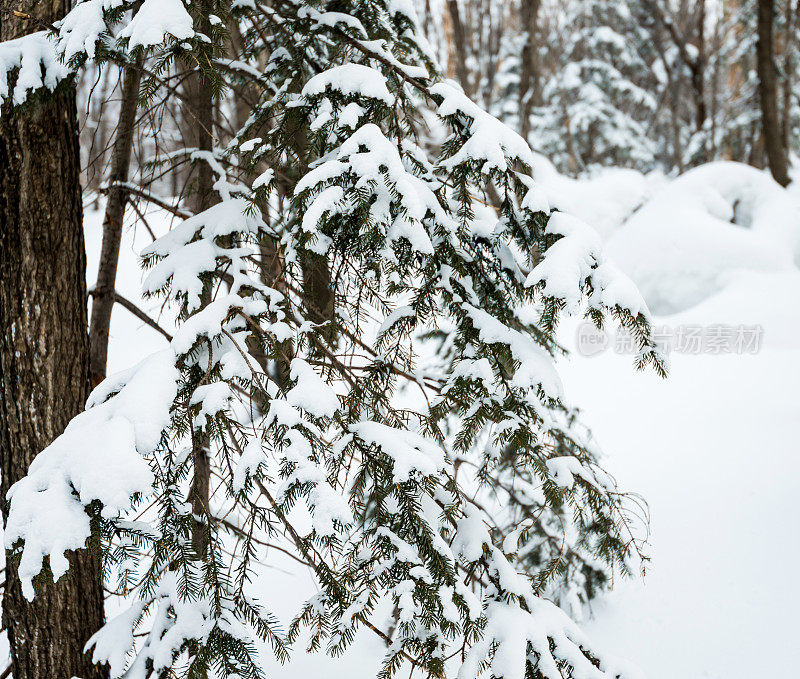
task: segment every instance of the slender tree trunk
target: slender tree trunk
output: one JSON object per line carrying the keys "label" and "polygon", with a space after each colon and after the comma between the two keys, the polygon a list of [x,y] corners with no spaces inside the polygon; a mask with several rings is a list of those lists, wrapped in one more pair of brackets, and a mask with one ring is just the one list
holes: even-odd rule
{"label": "slender tree trunk", "polygon": [[777,81],[774,62],[773,35],[774,13],[774,0],[758,0],[758,11],[757,69],[759,82],[759,94],[761,107],[764,145],[771,173],[777,182],[785,187],[790,183],[786,150],[783,145],[779,120],[777,97]]}
{"label": "slender tree trunk", "polygon": [[432,41],[432,37],[434,33],[434,26],[432,22],[431,0],[425,0],[424,5],[424,22],[423,29],[425,37],[428,41]]}
{"label": "slender tree trunk", "polygon": [[451,24],[452,30],[453,53],[451,57],[454,62],[456,76],[464,91],[469,97],[473,97],[473,90],[469,76],[468,61],[468,49],[466,33],[463,25],[457,0],[447,0],[447,9]]}
{"label": "slender tree trunk", "polygon": [[678,104],[680,92],[680,87],[676,81],[671,80],[669,84],[670,100],[670,122],[672,134],[673,166],[678,168],[679,173],[683,173],[684,165],[683,150],[680,129],[680,120],[678,112]]}
{"label": "slender tree trunk", "polygon": [[784,45],[782,93],[782,142],[785,149],[790,149],[791,128],[792,94],[796,73],[797,42],[798,37],[796,31],[797,13],[800,9],[800,1],[795,5],[791,0],[787,0],[785,14],[786,22]]}
{"label": "slender tree trunk", "polygon": [[113,306],[124,214],[127,201],[127,190],[119,185],[128,181],[141,74],[139,68],[129,67],[124,69],[118,127],[112,151],[112,162],[109,180],[109,188],[103,224],[103,234],[100,258],[92,305],[90,328],[90,373],[92,382],[95,386],[105,379],[110,323]]}
{"label": "slender tree trunk", "polygon": [[[110,84],[112,69],[106,68],[100,73],[101,83],[98,94],[89,101],[90,109],[87,113],[86,120],[81,120],[81,105],[78,103],[79,127],[83,131],[78,140],[82,151],[86,149],[85,170],[85,187],[87,191],[96,191],[101,183],[110,126],[108,116],[104,115],[108,100],[113,93],[114,87]],[[84,77],[88,77],[88,73],[84,73]],[[95,205],[98,200],[95,195]]]}
{"label": "slender tree trunk", "polygon": [[[203,560],[207,559],[209,540],[207,516],[209,512],[211,463],[209,452],[209,437],[193,435],[193,459],[194,471],[190,493],[193,515],[199,519],[193,526],[192,535],[192,544],[195,554]],[[213,122],[214,104],[210,89],[201,74],[197,73],[191,77],[191,104],[196,117],[196,146],[199,150],[211,152],[213,148]],[[197,163],[197,183],[189,201],[191,211],[197,214],[211,207],[216,201],[216,195],[213,190],[213,174],[209,163],[200,159]],[[210,284],[206,283],[203,288],[201,299],[202,306],[206,306],[211,300]]]}
{"label": "slender tree trunk", "polygon": [[520,17],[526,36],[521,58],[522,59],[519,94],[520,100],[519,108],[520,114],[520,132],[522,137],[527,140],[530,132],[530,119],[532,107],[540,103],[540,70],[538,48],[538,16],[542,0],[521,0],[520,11]]}
{"label": "slender tree trunk", "polygon": [[[204,75],[196,71],[187,80],[187,96],[192,115],[187,122],[194,133],[194,144],[197,149],[204,152],[212,152],[214,145],[213,127],[214,123],[214,104],[211,90]],[[213,190],[214,179],[211,167],[205,160],[198,160],[195,164],[196,177],[188,201],[191,211],[195,214],[202,212],[218,202],[217,194]]]}
{"label": "slender tree trunk", "polygon": [[721,49],[720,25],[723,17],[718,13],[714,18],[714,27],[712,39],[712,48],[713,54],[717,56],[714,62],[713,70],[711,74],[710,112],[711,122],[711,134],[710,159],[715,159],[719,157],[718,134],[718,130],[720,103],[720,73],[721,63],[718,57]]}
{"label": "slender tree trunk", "polygon": [[[300,254],[300,262],[303,278],[303,286],[302,295],[306,316],[312,322],[322,324],[333,320],[335,311],[335,293],[328,259],[326,255],[320,255],[304,249]],[[308,170],[308,132],[305,118],[301,115],[291,115],[287,118],[290,129],[288,134],[293,152],[293,166],[284,168],[283,176],[278,183],[278,190],[282,201],[290,201],[295,184]],[[278,380],[284,379],[288,373],[288,367],[278,364]],[[330,325],[323,336],[327,341],[332,341],[335,335]],[[267,251],[268,257],[273,256]]]}
{"label": "slender tree trunk", "polygon": [[[209,440],[208,436],[197,437],[193,435],[193,451],[194,473],[190,493],[193,515],[199,519],[194,525],[192,533],[192,545],[197,556],[203,560],[207,559],[209,542],[208,521],[210,494],[210,469]],[[212,153],[214,146],[214,102],[211,85],[202,71],[195,71],[187,80],[187,103],[190,108],[191,118],[186,121],[194,132],[194,145],[201,151]],[[195,184],[189,198],[189,205],[192,212],[198,214],[211,207],[219,200],[213,188],[214,178],[210,164],[205,159],[200,159],[195,163],[196,173]],[[208,35],[210,7],[205,2],[199,10],[199,26],[201,31]],[[211,292],[210,285],[205,283],[200,303],[205,307],[211,300]]]}
{"label": "slender tree trunk", "polygon": [[706,13],[706,0],[700,0],[697,12],[697,53],[692,70],[692,81],[695,94],[696,118],[695,122],[697,131],[702,131],[707,117],[707,107],[705,93],[705,71],[707,60],[705,35]]}
{"label": "slender tree trunk", "polygon": [[[63,82],[56,92],[17,112],[5,107],[0,118],[0,308],[0,494],[4,499],[10,486],[25,475],[34,457],[63,431],[70,419],[83,410],[89,387],[89,352],[87,331],[85,268],[75,87]],[[37,595],[32,603],[23,598],[17,573],[18,559],[7,550],[6,580],[3,595],[3,624],[8,632],[12,673],[18,679],[99,679],[108,673],[92,664],[83,651],[86,641],[104,622],[101,574],[98,551],[85,549],[69,553],[70,570],[55,584],[45,576],[35,584]],[[2,7],[33,12],[51,23],[64,15],[68,4],[57,0],[23,4],[3,0]],[[0,18],[0,40],[17,37],[33,27]],[[7,520],[8,504],[1,502],[3,518]]]}

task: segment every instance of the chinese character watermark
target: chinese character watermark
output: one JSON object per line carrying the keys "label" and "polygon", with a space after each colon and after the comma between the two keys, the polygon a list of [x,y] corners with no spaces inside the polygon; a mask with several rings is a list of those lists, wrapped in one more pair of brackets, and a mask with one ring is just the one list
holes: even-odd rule
{"label": "chinese character watermark", "polygon": [[[675,326],[660,325],[652,327],[652,336],[658,347],[665,353],[722,355],[727,354],[755,354],[760,351],[763,340],[763,327],[759,325],[734,325],[718,324],[702,326],[686,324]],[[618,354],[636,354],[639,350],[636,338],[622,328],[612,335],[607,331],[598,329],[588,321],[580,325],[576,334],[577,351],[581,356],[591,357],[611,349]]]}

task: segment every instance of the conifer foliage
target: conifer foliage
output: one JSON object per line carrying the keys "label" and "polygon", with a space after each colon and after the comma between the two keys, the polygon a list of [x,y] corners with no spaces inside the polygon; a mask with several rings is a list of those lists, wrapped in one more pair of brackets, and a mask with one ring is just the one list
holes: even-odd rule
{"label": "conifer foliage", "polygon": [[635,17],[640,2],[615,3],[598,0],[578,0],[569,5],[566,24],[572,27],[559,69],[544,86],[547,104],[536,117],[535,125],[542,140],[538,146],[561,167],[570,168],[573,172],[586,170],[600,163],[647,169],[652,166],[656,153],[656,145],[648,136],[648,127],[657,109],[657,103],[652,93],[651,52],[647,34]]}
{"label": "conifer foliage", "polygon": [[[243,80],[262,94],[231,144],[210,152],[188,149],[161,162],[207,164],[215,178],[216,205],[187,219],[142,252],[146,293],[167,298],[182,322],[169,347],[96,387],[85,411],[34,462],[27,477],[13,487],[5,541],[21,552],[20,575],[26,596],[34,597],[39,578],[60,578],[68,566],[63,552],[82,546],[93,532],[102,538],[106,582],[127,604],[90,642],[95,662],[109,663],[113,676],[263,676],[258,654],[268,645],[280,660],[305,629],[312,648],[339,655],[359,633],[380,634],[388,644],[382,677],[412,666],[433,676],[535,678],[628,676],[589,642],[563,612],[544,597],[581,597],[615,567],[624,571],[642,544],[631,523],[628,499],[599,465],[593,443],[567,402],[555,367],[557,322],[563,314],[585,315],[599,326],[611,318],[639,341],[638,367],[665,368],[650,334],[647,310],[634,286],[603,257],[598,236],[580,221],[549,209],[546,197],[530,178],[534,158],[525,141],[442,79],[420,44],[411,5],[398,0],[210,2],[83,0],[58,27],[58,35],[39,34],[27,44],[0,47],[4,70],[22,67],[13,96],[24,100],[20,87],[48,88],[86,63],[146,58],[142,97],[164,94],[164,74],[176,64],[201,70],[216,92]],[[302,603],[289,630],[281,630],[266,601],[255,599],[252,573],[266,539],[280,541],[314,572],[320,594]],[[193,448],[207,445],[215,491],[201,515],[192,511]],[[241,27],[247,58],[228,63],[221,49],[232,21]],[[422,112],[434,110],[447,139],[434,151],[424,143]],[[507,510],[494,516],[475,498],[487,489],[505,500]],[[333,300],[329,311],[310,290],[322,278]],[[199,522],[208,548],[199,554],[191,537]],[[296,522],[297,505],[308,509],[310,525]],[[393,630],[385,625],[387,603],[396,612]]]}

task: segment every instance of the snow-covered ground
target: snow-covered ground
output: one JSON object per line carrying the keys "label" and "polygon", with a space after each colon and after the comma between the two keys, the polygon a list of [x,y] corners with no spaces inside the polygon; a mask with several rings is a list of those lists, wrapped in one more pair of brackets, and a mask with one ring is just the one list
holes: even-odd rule
{"label": "snow-covered ground", "polygon": [[[800,661],[800,646],[796,642],[800,594],[792,585],[800,555],[800,537],[792,528],[798,514],[800,407],[796,389],[800,381],[800,317],[792,295],[800,290],[800,276],[769,275],[777,279],[768,291],[781,297],[763,300],[766,313],[780,304],[788,315],[764,326],[765,347],[756,355],[673,355],[670,377],[664,382],[651,375],[633,374],[622,357],[613,355],[572,360],[561,369],[571,397],[585,408],[586,418],[609,456],[608,465],[627,488],[641,492],[651,509],[651,562],[644,580],[620,582],[611,594],[594,606],[593,618],[584,628],[611,651],[637,663],[651,679],[679,677],[724,679],[791,676]],[[693,318],[707,323],[736,317],[737,297],[723,293]],[[794,344],[770,348],[769,337],[774,328],[775,335],[794,333]]]}
{"label": "snow-covered ground", "polygon": [[[583,627],[611,652],[635,662],[650,679],[744,679],[792,676],[799,663],[800,591],[794,584],[800,556],[800,535],[796,529],[800,483],[800,270],[800,190],[783,191],[763,173],[730,162],[701,167],[673,181],[620,170],[581,182],[559,177],[543,164],[538,174],[554,204],[593,223],[607,241],[609,255],[638,283],[656,316],[656,326],[683,345],[672,353],[669,379],[632,370],[632,356],[617,353],[613,336],[605,350],[590,357],[576,353],[559,364],[571,404],[579,405],[607,455],[606,464],[624,488],[642,493],[650,505],[652,559],[645,580],[619,581],[612,592],[596,603]],[[380,663],[381,644],[366,635],[345,658],[305,657],[298,647],[291,665],[269,672],[272,679],[318,675],[372,679]],[[119,307],[113,314],[109,370],[122,370],[166,341]],[[278,615],[290,616],[296,595],[313,591],[313,581],[278,553],[263,571],[263,591]],[[150,241],[142,228],[125,234],[118,291],[158,315],[158,304],[140,301],[136,252]],[[94,276],[99,249],[101,214],[89,211],[86,221],[90,284]],[[578,325],[563,327],[564,343],[575,348]],[[164,230],[164,221],[154,218],[153,229]],[[743,353],[736,353],[737,332]]]}

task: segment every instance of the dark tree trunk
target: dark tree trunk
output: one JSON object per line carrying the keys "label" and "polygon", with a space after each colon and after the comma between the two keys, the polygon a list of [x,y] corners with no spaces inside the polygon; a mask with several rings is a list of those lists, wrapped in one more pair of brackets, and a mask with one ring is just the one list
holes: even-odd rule
{"label": "dark tree trunk", "polygon": [[530,117],[533,105],[539,105],[540,91],[540,73],[538,47],[538,16],[542,0],[521,0],[520,11],[520,17],[526,37],[521,56],[521,70],[519,96],[520,100],[520,135],[527,140],[530,132]]}
{"label": "dark tree trunk", "polygon": [[[193,444],[194,473],[190,493],[194,517],[203,517],[193,526],[192,543],[195,553],[204,561],[207,557],[209,541],[207,517],[209,513],[210,485],[210,471],[209,438],[205,435],[194,439]],[[213,148],[213,120],[214,104],[211,90],[204,76],[198,73],[193,76],[194,81],[192,91],[191,103],[196,116],[197,148],[203,151],[211,152]],[[209,208],[217,201],[213,187],[214,179],[211,167],[207,161],[202,159],[197,161],[197,183],[190,201],[192,211],[197,214]],[[205,283],[201,299],[202,306],[206,306],[211,300],[210,284]]]}
{"label": "dark tree trunk", "polygon": [[[300,262],[303,279],[302,297],[307,318],[315,323],[323,324],[334,320],[335,304],[335,293],[328,259],[326,255],[320,255],[303,249],[300,254]],[[278,190],[282,200],[287,201],[291,199],[295,183],[308,171],[308,132],[303,115],[292,115],[287,118],[288,122],[288,134],[293,155],[293,166],[287,166],[278,183]],[[279,361],[277,368],[278,379],[285,382],[288,375],[288,363],[282,366]],[[335,336],[330,323],[322,335],[326,341],[332,342]],[[270,257],[269,247],[265,254],[277,263],[277,255]],[[287,342],[286,352],[287,360],[291,360],[290,350]]]}
{"label": "dark tree trunk", "polygon": [[757,67],[762,120],[764,146],[771,172],[775,180],[783,186],[789,185],[788,164],[786,150],[783,145],[779,119],[777,95],[777,80],[775,71],[773,41],[774,7],[774,0],[758,0],[758,22]]}
{"label": "dark tree trunk", "polygon": [[468,56],[467,39],[457,0],[447,0],[447,7],[452,29],[453,53],[452,57],[455,63],[455,73],[458,80],[468,97],[472,97],[473,91],[469,75],[468,64]]}
{"label": "dark tree trunk", "polygon": [[431,9],[431,0],[425,0],[424,9],[424,18],[423,31],[427,40],[431,41],[434,34],[434,28]]}
{"label": "dark tree trunk", "polygon": [[697,131],[702,131],[707,117],[707,109],[705,93],[705,69],[707,60],[705,35],[706,13],[706,0],[699,0],[697,12],[697,55],[693,62],[692,75],[692,81],[695,99],[695,122]]}
{"label": "dark tree trunk", "polygon": [[[85,271],[75,89],[63,83],[59,90],[20,111],[3,110],[0,119],[0,359],[0,495],[26,474],[34,457],[63,431],[70,419],[83,410],[89,385]],[[101,573],[97,550],[69,553],[70,569],[56,584],[44,577],[36,585],[37,594],[32,604],[23,598],[17,573],[17,560],[7,551],[6,581],[3,596],[3,624],[8,631],[13,676],[19,679],[99,679],[107,674],[82,653],[85,643],[104,621]],[[67,5],[55,1],[35,3],[34,13],[50,22],[62,17]],[[19,36],[29,27],[0,19],[0,40]],[[3,1],[2,7],[27,10],[32,8]],[[8,504],[1,502],[3,517],[7,519]]]}
{"label": "dark tree trunk", "polygon": [[90,373],[93,386],[105,379],[111,316],[115,298],[115,286],[124,214],[127,201],[127,190],[121,185],[128,181],[141,74],[139,67],[124,68],[118,127],[112,151],[112,162],[109,180],[110,187],[108,193],[103,225],[103,236],[96,283],[94,288],[90,327]]}
{"label": "dark tree trunk", "polygon": [[[719,122],[718,117],[720,106],[720,99],[721,59],[714,59],[713,68],[711,75],[710,109],[711,127],[711,138],[710,159],[717,159],[719,156],[719,150],[717,130]],[[720,28],[721,20],[715,20],[712,38],[712,45],[711,49],[713,54],[719,54],[722,47]]]}
{"label": "dark tree trunk", "polygon": [[[194,516],[198,518],[192,529],[192,546],[197,557],[204,561],[208,558],[209,536],[209,511],[211,462],[209,452],[210,441],[207,435],[198,436],[193,433],[193,477],[189,495]],[[193,141],[196,148],[203,152],[212,153],[214,146],[214,101],[212,85],[202,71],[197,70],[186,80],[186,90],[189,118],[184,120],[194,132]],[[200,157],[195,163],[195,182],[189,198],[190,209],[196,215],[218,203],[218,197],[213,188],[214,174],[208,161]],[[211,7],[209,2],[196,3],[195,22],[201,32],[209,35]],[[211,301],[211,288],[208,282],[204,284],[201,298],[201,309]]]}
{"label": "dark tree trunk", "polygon": [[782,100],[782,142],[785,149],[790,148],[792,109],[792,95],[796,74],[796,49],[795,45],[798,15],[800,8],[800,0],[795,5],[791,0],[787,0],[785,14],[785,29],[783,65]]}

